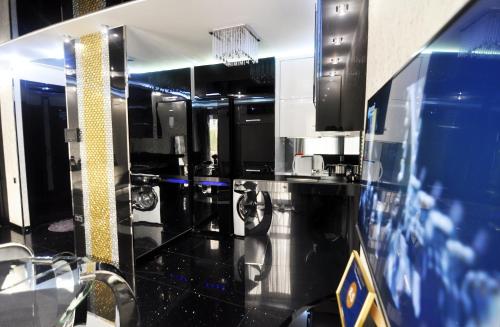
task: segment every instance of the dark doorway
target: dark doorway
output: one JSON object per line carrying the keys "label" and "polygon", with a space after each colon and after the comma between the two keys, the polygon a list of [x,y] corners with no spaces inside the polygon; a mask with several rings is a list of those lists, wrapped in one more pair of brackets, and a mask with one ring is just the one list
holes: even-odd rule
{"label": "dark doorway", "polygon": [[64,130],[67,125],[67,119],[65,99],[65,87],[26,81],[21,81],[22,114],[28,195],[31,226],[35,227],[45,223],[53,222],[72,217],[72,205],[68,148],[64,138]]}

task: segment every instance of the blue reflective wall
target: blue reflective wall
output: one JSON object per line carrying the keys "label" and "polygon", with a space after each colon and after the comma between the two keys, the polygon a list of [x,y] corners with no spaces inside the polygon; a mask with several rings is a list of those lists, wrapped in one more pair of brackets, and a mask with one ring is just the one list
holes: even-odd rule
{"label": "blue reflective wall", "polygon": [[364,247],[388,318],[393,326],[498,326],[500,315],[500,51],[500,8],[498,1],[482,0],[474,2],[423,51],[375,95],[369,100],[366,130],[362,194],[359,226]]}

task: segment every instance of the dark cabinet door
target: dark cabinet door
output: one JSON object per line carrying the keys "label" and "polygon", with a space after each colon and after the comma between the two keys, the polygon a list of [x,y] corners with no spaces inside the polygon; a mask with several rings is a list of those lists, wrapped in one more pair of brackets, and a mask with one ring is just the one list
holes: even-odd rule
{"label": "dark cabinet door", "polygon": [[342,76],[333,76],[331,77],[324,77],[319,80],[318,91],[318,97],[316,101],[316,129],[319,131],[323,131],[342,130],[341,99]]}

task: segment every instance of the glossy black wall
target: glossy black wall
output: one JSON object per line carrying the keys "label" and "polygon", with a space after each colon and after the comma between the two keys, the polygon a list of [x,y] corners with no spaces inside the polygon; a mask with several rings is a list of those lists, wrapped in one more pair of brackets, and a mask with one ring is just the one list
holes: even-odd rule
{"label": "glossy black wall", "polygon": [[204,97],[216,94],[221,96],[244,94],[242,95],[257,94],[274,94],[275,90],[275,58],[266,58],[264,59],[259,59],[259,63],[240,66],[228,67],[223,64],[200,66],[195,67],[195,97]]}
{"label": "glossy black wall", "polygon": [[[162,126],[161,122],[166,122],[169,109],[173,114],[181,102],[188,101],[191,97],[191,81],[189,68],[138,74],[131,74],[128,81],[129,91],[128,106],[131,168],[133,173],[148,173],[160,175],[179,175],[169,169],[169,163],[178,163],[178,157],[170,153],[170,146],[161,146],[167,136],[162,134],[168,133],[168,124]],[[186,118],[176,117],[174,121],[176,126],[181,123],[178,118],[187,123]]]}
{"label": "glossy black wall", "polygon": [[[10,0],[12,36],[14,38],[37,30],[69,19],[73,18],[73,0]],[[105,0],[105,6],[108,7],[125,2],[132,1],[130,0]]]}

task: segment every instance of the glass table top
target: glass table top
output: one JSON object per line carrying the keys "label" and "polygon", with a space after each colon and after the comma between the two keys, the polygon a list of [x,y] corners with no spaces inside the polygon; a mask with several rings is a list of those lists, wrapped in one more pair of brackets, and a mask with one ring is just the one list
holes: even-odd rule
{"label": "glass table top", "polygon": [[[70,327],[75,325],[75,316],[78,310],[83,311],[85,318],[78,320],[78,325],[84,325],[91,317],[99,317],[102,326],[136,326],[137,318],[135,307],[135,297],[130,287],[123,278],[113,272],[101,270],[103,266],[88,259],[63,254],[53,257],[32,257],[0,261],[0,326],[31,326],[35,327],[54,326]],[[96,322],[92,321],[93,327]]]}

